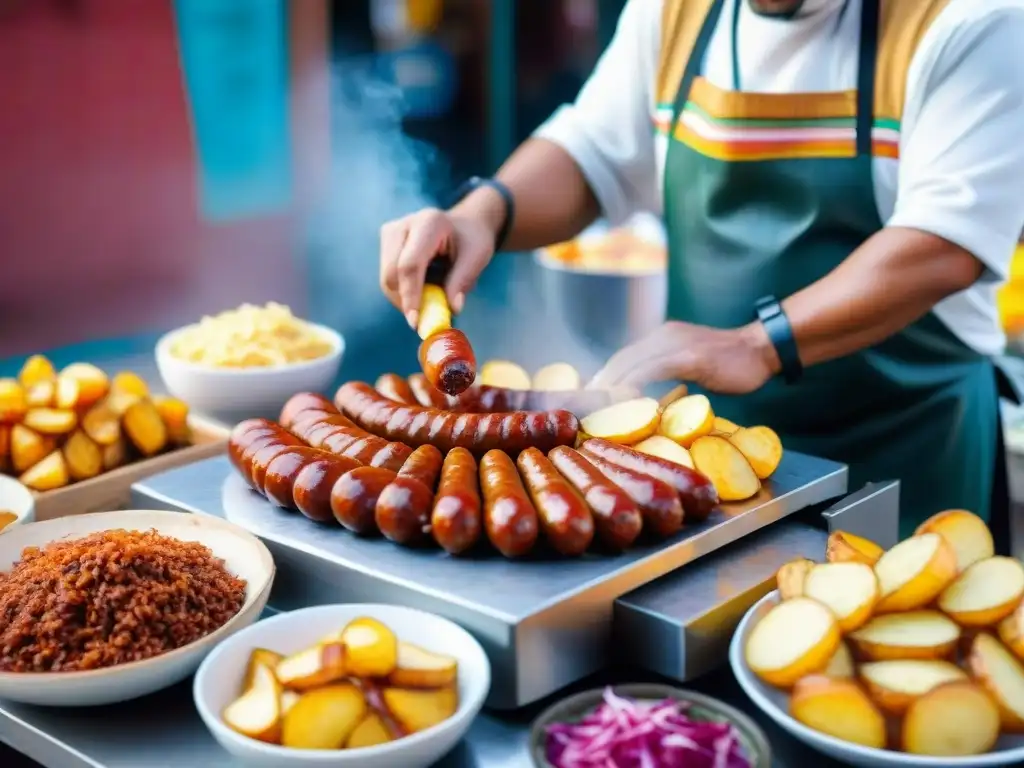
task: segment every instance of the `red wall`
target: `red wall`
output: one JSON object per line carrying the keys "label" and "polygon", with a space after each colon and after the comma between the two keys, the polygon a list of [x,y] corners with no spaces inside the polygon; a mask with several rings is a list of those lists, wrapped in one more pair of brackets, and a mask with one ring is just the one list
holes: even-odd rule
{"label": "red wall", "polygon": [[[198,219],[195,161],[179,65],[170,0],[0,0],[0,357],[88,339],[178,325],[205,313],[251,301],[281,300],[302,311],[305,283],[297,262],[300,239],[297,213],[227,225],[207,225]],[[316,56],[325,56],[323,15],[296,25]],[[324,115],[304,110],[320,121]]]}

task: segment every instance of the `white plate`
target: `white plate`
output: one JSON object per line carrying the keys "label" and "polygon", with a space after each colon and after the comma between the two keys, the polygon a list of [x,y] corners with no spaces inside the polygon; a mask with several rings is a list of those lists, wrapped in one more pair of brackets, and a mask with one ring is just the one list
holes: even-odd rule
{"label": "white plate", "polygon": [[259,539],[235,525],[210,517],[168,511],[127,510],[68,517],[22,526],[0,537],[0,571],[7,571],[19,559],[23,549],[30,546],[42,547],[57,540],[79,538],[95,532],[118,529],[142,531],[155,529],[161,534],[181,540],[199,542],[210,548],[216,556],[223,559],[228,571],[247,582],[246,599],[240,611],[223,626],[201,639],[186,646],[146,660],[91,671],[46,673],[22,673],[0,672],[0,699],[47,706],[97,706],[128,700],[160,690],[181,681],[193,673],[207,653],[219,642],[255,621],[266,605],[274,575],[274,564],[269,552]]}
{"label": "white plate", "polygon": [[35,518],[35,505],[33,493],[25,486],[14,478],[0,474],[0,511],[13,512],[18,518],[0,530],[0,535],[13,529],[18,526],[32,522]]}
{"label": "white plate", "polygon": [[758,707],[788,733],[813,748],[843,763],[866,768],[975,768],[1024,764],[1024,735],[1002,735],[993,752],[969,757],[929,757],[864,747],[835,738],[812,729],[796,721],[788,714],[789,694],[764,683],[754,675],[745,662],[744,651],[747,639],[753,628],[771,607],[779,602],[777,591],[773,591],[753,606],[742,619],[732,639],[730,647],[730,661],[732,669],[741,687]]}
{"label": "white plate", "polygon": [[[469,633],[447,619],[410,608],[376,604],[342,604],[316,607],[289,612],[261,621],[227,640],[211,653],[201,665],[194,682],[194,699],[199,714],[218,742],[246,765],[264,768],[304,768],[308,766],[348,768],[428,768],[453,748],[464,735],[477,715],[490,688],[490,664],[481,646]],[[427,730],[381,746],[355,750],[297,750],[266,744],[238,734],[222,723],[222,710],[238,696],[250,653],[259,647],[287,655],[313,645],[321,638],[343,628],[350,620],[365,616],[375,618],[390,628],[400,640],[408,640],[429,650],[450,655],[458,660],[459,709],[451,718]]]}

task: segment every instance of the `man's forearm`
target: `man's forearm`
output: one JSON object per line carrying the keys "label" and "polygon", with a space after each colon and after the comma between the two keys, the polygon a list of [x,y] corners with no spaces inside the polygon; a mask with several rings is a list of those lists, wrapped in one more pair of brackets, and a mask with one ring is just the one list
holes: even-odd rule
{"label": "man's forearm", "polygon": [[[600,211],[598,203],[588,183],[572,157],[558,145],[542,139],[530,139],[523,144],[498,171],[497,178],[509,187],[514,197],[516,207],[514,223],[504,246],[507,250],[527,250],[571,239],[596,219]],[[497,231],[505,217],[504,203],[500,195],[492,189],[484,187],[473,192],[451,210],[453,214],[480,217],[492,224]]]}
{"label": "man's forearm", "polygon": [[793,328],[802,362],[807,366],[842,357],[877,344],[924,316],[941,300],[972,285],[983,274],[984,266],[965,250],[939,237],[916,230],[893,228],[881,230],[828,275],[786,299],[783,306]]}

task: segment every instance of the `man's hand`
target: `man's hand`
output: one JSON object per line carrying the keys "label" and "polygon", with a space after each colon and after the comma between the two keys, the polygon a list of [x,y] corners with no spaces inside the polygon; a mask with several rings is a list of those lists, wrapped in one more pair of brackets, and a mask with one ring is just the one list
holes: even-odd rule
{"label": "man's hand", "polygon": [[617,352],[590,383],[588,388],[603,389],[618,386],[641,388],[650,383],[668,380],[678,380],[695,384],[710,391],[731,394],[744,394],[760,389],[779,369],[779,360],[760,322],[736,329],[725,330],[672,321],[664,324],[654,332]]}

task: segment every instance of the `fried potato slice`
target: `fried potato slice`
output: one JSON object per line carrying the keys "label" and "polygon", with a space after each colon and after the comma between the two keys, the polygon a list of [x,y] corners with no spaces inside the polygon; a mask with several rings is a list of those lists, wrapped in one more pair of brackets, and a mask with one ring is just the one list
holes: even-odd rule
{"label": "fried potato slice", "polygon": [[742,501],[756,496],[761,487],[760,481],[744,455],[726,439],[712,436],[704,436],[694,441],[689,449],[697,470],[709,478],[715,487],[722,501]]}
{"label": "fried potato slice", "polygon": [[994,637],[987,633],[979,633],[974,640],[967,658],[967,664],[971,675],[984,689],[995,702],[998,708],[1003,730],[1018,733],[1024,732],[1024,663],[1017,659]]}
{"label": "fried potato slice", "polygon": [[55,450],[40,461],[32,466],[19,477],[19,481],[28,488],[40,492],[52,490],[63,487],[69,484],[70,478],[67,466],[63,455],[60,450]]}
{"label": "fried potato slice", "polygon": [[906,539],[884,553],[875,565],[875,571],[879,580],[882,596],[878,606],[878,612],[896,612],[914,610],[928,605],[955,579],[957,572],[956,554],[950,545],[939,534],[930,533]]}
{"label": "fried potato slice", "polygon": [[956,623],[938,611],[920,610],[901,613],[885,614],[874,617],[866,624],[846,637],[856,656],[862,659],[877,661],[907,659],[933,660],[951,658],[957,649],[962,630]]}
{"label": "fried potato slice", "polygon": [[943,537],[953,549],[956,555],[958,572],[961,572],[974,563],[994,556],[994,542],[988,526],[980,517],[968,511],[959,509],[940,512],[923,522],[916,530],[914,534],[936,533]]}
{"label": "fried potato slice", "polygon": [[885,718],[860,687],[851,680],[838,679],[822,675],[813,675],[801,679],[794,687],[790,701],[790,714],[794,719],[808,727],[841,740],[871,748],[882,749],[886,746],[887,732]]}
{"label": "fried potato slice", "polygon": [[133,445],[145,456],[152,456],[163,450],[168,445],[168,430],[157,409],[150,400],[143,398],[130,405],[122,417],[122,428]]}
{"label": "fried potato slice", "polygon": [[767,683],[782,688],[790,687],[803,677],[822,671],[828,664],[838,648],[841,637],[837,620],[828,608],[809,598],[799,597],[774,605],[762,618],[749,634],[745,649],[745,659],[751,670]]}
{"label": "fried potato slice", "polygon": [[513,362],[501,360],[494,360],[486,362],[480,369],[477,378],[478,383],[482,385],[501,387],[514,390],[529,390],[531,386],[531,379],[528,373],[520,366]]}
{"label": "fried potato slice", "polygon": [[257,678],[257,668],[261,666],[267,667],[272,672],[283,659],[283,655],[267,649],[257,648],[251,652],[247,663],[247,667],[242,687],[243,691],[249,690],[255,685]]}
{"label": "fried potato slice", "polygon": [[858,674],[870,697],[883,711],[896,716],[901,716],[916,699],[938,686],[949,682],[969,680],[966,673],[951,662],[940,660],[891,660],[861,664]]}
{"label": "fried potato slice", "polygon": [[583,418],[580,423],[581,430],[596,438],[602,438],[614,443],[625,445],[632,445],[653,435],[657,429],[661,415],[658,403],[654,398],[637,398],[612,405],[601,409]]}
{"label": "fried potato slice", "polygon": [[77,414],[71,410],[64,410],[53,408],[36,408],[26,411],[22,421],[23,425],[40,434],[55,436],[68,434],[79,424]]}
{"label": "fried potato slice", "polygon": [[851,533],[840,531],[836,531],[829,535],[827,540],[825,557],[828,562],[859,562],[874,566],[884,552],[880,546],[869,540]]}
{"label": "fried potato slice", "polygon": [[10,378],[0,378],[0,423],[15,424],[22,420],[28,408],[25,391],[16,379]]}
{"label": "fried potato slice", "polygon": [[288,656],[281,660],[273,670],[278,681],[286,688],[298,691],[305,691],[338,681],[347,675],[345,647],[339,641],[321,643]]}
{"label": "fried potato slice", "polygon": [[89,479],[97,476],[103,471],[103,458],[101,448],[89,438],[83,431],[79,429],[72,433],[62,448],[69,475],[73,480],[78,481]]}
{"label": "fried potato slice", "polygon": [[298,749],[341,750],[360,723],[364,720],[368,709],[364,695],[357,686],[350,683],[340,683],[312,690],[300,696],[284,717],[281,736],[282,746]]}
{"label": "fried potato slice", "polygon": [[938,597],[938,607],[963,627],[982,628],[994,626],[1012,613],[1021,603],[1024,593],[1024,565],[1012,558],[999,556],[977,561],[967,567]]}
{"label": "fried potato slice", "polygon": [[412,734],[428,729],[452,717],[458,709],[458,694],[454,686],[432,690],[413,690],[397,688],[385,688],[382,692],[382,699],[388,713],[405,733]]}
{"label": "fried potato slice", "polygon": [[397,638],[391,630],[378,620],[367,617],[361,617],[350,622],[341,633],[340,640],[344,646],[346,659],[345,663],[348,674],[357,677],[386,677],[395,671],[398,663],[399,648]]}
{"label": "fried potato slice", "polygon": [[63,369],[57,378],[61,379],[65,378],[76,379],[78,387],[77,405],[84,408],[96,403],[105,397],[110,387],[110,382],[105,372],[94,365],[80,362],[71,364]]}
{"label": "fried potato slice", "polygon": [[999,736],[999,715],[995,704],[978,686],[970,682],[958,681],[938,686],[914,701],[907,710],[902,726],[902,749],[910,754],[950,757],[982,754],[991,750]]}
{"label": "fried potato slice", "polygon": [[775,471],[782,460],[783,450],[781,441],[776,433],[768,427],[762,426],[738,429],[728,437],[729,442],[738,448],[750,464],[758,478],[762,480],[769,478]]}
{"label": "fried potato slice", "polygon": [[282,721],[281,700],[281,688],[271,669],[264,665],[258,665],[251,684],[241,696],[226,707],[222,714],[222,718],[227,726],[238,733],[253,739],[273,744],[280,743]]}
{"label": "fried potato slice", "polygon": [[15,472],[21,473],[36,465],[56,449],[56,442],[54,438],[42,435],[21,424],[15,424],[10,429],[10,449],[11,463]]}
{"label": "fried potato slice", "polygon": [[688,448],[699,438],[710,434],[713,428],[715,416],[708,398],[703,394],[686,395],[664,407],[658,427],[659,433]]}
{"label": "fried potato slice", "polygon": [[836,617],[841,632],[845,633],[858,629],[869,620],[880,595],[878,580],[872,567],[862,563],[825,563],[815,565],[807,574],[803,589],[806,597],[816,600],[829,608]]}
{"label": "fried potato slice", "polygon": [[396,666],[388,677],[388,682],[391,686],[409,688],[438,688],[455,684],[457,676],[458,662],[454,657],[432,652],[407,642],[399,642]]}
{"label": "fried potato slice", "polygon": [[835,678],[844,679],[851,679],[855,677],[856,673],[856,669],[853,657],[848,645],[842,640],[836,652],[823,671],[822,674]]}
{"label": "fried potato slice", "polygon": [[653,435],[631,446],[636,450],[642,453],[660,458],[691,468],[695,468],[693,460],[688,450],[669,438],[661,435]]}
{"label": "fried potato slice", "polygon": [[719,436],[723,436],[728,437],[743,428],[734,422],[716,415],[713,421],[712,434]]}
{"label": "fried potato slice", "polygon": [[22,387],[27,390],[33,388],[36,384],[46,381],[52,382],[57,376],[56,371],[52,363],[46,356],[36,354],[27,358],[23,364],[18,374],[18,380]]}
{"label": "fried potato slice", "polygon": [[136,399],[148,397],[151,394],[147,383],[137,374],[132,371],[121,371],[116,374],[111,381],[110,388],[111,393],[121,395],[126,395]]}
{"label": "fried potato slice", "polygon": [[370,711],[350,735],[345,745],[345,749],[356,749],[377,746],[394,740],[394,736],[384,719],[379,713]]}
{"label": "fried potato slice", "polygon": [[1024,661],[1024,602],[999,624],[998,631],[999,637],[1006,646],[1019,660]]}
{"label": "fried potato slice", "polygon": [[777,587],[782,600],[787,600],[803,596],[807,575],[816,564],[815,562],[806,558],[799,558],[786,563],[778,569],[776,576]]}
{"label": "fried potato slice", "polygon": [[177,398],[165,396],[154,396],[151,401],[163,420],[167,429],[169,439],[176,444],[183,445],[191,442],[191,430],[188,422],[189,406],[183,401]]}
{"label": "fried potato slice", "polygon": [[572,391],[581,389],[582,381],[579,372],[570,364],[563,362],[558,362],[547,365],[538,370],[532,378],[532,389],[536,391]]}

